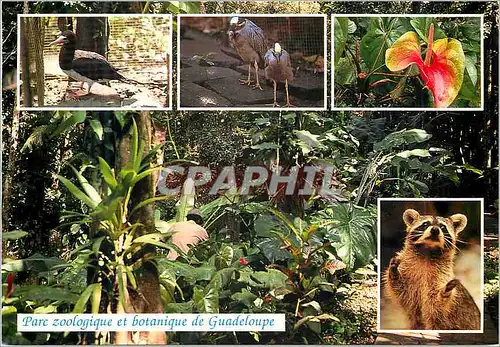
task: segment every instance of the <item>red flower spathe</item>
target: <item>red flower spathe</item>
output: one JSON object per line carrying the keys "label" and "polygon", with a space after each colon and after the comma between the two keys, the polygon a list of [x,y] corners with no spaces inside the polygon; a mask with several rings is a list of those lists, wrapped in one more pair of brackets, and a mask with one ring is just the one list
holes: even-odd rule
{"label": "red flower spathe", "polygon": [[403,35],[386,51],[385,56],[386,65],[390,71],[397,71],[405,69],[412,64],[416,64],[419,69],[420,75],[426,86],[431,92],[434,98],[434,106],[438,108],[444,108],[449,106],[457,96],[463,81],[465,66],[465,56],[460,42],[455,39],[446,38],[433,41],[434,24],[430,25],[428,45],[425,61],[421,57],[420,43],[416,32],[408,32]]}

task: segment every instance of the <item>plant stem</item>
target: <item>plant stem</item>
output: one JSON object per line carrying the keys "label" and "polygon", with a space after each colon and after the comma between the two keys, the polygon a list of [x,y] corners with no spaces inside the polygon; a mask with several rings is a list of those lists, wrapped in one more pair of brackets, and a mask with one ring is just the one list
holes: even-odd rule
{"label": "plant stem", "polygon": [[176,154],[177,159],[180,159],[180,157],[174,141],[171,133],[170,126],[170,122],[168,114],[167,116],[167,132],[168,130],[169,139],[171,143]]}

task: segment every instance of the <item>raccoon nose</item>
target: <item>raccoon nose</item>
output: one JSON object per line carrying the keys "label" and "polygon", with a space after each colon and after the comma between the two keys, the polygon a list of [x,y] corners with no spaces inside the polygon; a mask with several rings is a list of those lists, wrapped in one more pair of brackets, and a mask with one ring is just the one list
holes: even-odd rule
{"label": "raccoon nose", "polygon": [[436,227],[436,226],[432,228],[431,231],[431,235],[434,236],[438,236],[440,232],[440,231],[439,227]]}

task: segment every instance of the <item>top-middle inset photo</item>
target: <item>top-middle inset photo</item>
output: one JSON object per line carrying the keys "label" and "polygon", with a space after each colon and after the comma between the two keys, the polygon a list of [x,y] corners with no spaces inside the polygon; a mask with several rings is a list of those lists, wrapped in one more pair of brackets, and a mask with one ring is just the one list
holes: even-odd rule
{"label": "top-middle inset photo", "polygon": [[184,110],[320,110],[326,110],[326,15],[254,15],[235,14],[233,15],[180,15],[178,19],[178,110]]}

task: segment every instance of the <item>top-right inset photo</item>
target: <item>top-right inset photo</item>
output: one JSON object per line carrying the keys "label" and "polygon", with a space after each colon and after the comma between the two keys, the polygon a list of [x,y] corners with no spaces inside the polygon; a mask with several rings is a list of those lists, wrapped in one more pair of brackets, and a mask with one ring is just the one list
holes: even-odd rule
{"label": "top-right inset photo", "polygon": [[483,15],[415,15],[410,14],[381,16],[365,15],[349,15],[335,16],[332,21],[333,69],[332,98],[333,110],[483,110],[483,19]]}

